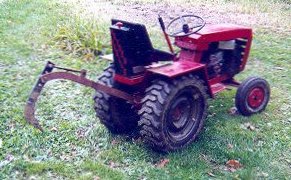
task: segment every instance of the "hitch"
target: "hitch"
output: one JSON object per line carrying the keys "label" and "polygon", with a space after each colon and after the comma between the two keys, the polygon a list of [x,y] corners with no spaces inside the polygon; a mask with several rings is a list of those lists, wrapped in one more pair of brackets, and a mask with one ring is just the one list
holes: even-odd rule
{"label": "hitch", "polygon": [[[33,88],[26,104],[24,111],[24,115],[27,122],[35,127],[41,131],[43,131],[43,129],[39,123],[35,116],[35,109],[36,103],[38,99],[45,84],[49,81],[59,79],[63,79],[72,81],[94,89],[97,91],[101,91],[110,95],[113,96],[123,99],[127,100],[128,102],[133,104],[134,102],[134,97],[127,93],[111,87],[98,83],[86,78],[86,70],[77,70],[66,68],[56,66],[55,64],[49,61],[48,61],[44,69],[40,75],[39,78]],[[54,69],[64,70],[62,71],[53,72]]]}

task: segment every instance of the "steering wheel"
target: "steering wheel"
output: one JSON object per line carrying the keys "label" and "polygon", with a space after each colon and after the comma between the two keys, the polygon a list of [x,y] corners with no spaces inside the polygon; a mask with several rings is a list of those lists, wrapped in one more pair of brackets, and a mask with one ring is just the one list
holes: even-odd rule
{"label": "steering wheel", "polygon": [[[188,14],[189,15],[184,15],[174,18],[168,25],[166,29],[166,32],[169,36],[174,37],[178,37],[185,36],[196,33],[197,32],[202,29],[205,25],[205,21],[202,17],[194,15]],[[178,24],[182,26],[182,28],[177,28]]]}

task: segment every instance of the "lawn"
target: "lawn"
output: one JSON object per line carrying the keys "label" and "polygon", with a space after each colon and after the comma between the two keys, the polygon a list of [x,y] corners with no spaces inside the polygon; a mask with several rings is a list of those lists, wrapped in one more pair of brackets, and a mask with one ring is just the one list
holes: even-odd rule
{"label": "lawn", "polygon": [[[88,17],[78,16],[81,10],[66,1],[32,0],[0,0],[0,154],[0,179],[145,179],[291,179],[291,28],[290,20],[291,16],[290,1],[277,1],[257,0],[255,5],[253,1],[246,1],[242,4],[235,0],[229,1],[219,0],[221,11],[226,10],[227,6],[244,7],[240,9],[243,17],[257,13],[265,14],[264,18],[269,19],[270,25],[258,17],[258,23],[254,22],[255,33],[249,62],[244,72],[238,75],[237,79],[242,80],[249,76],[258,75],[266,78],[270,82],[272,94],[269,105],[264,112],[250,117],[228,114],[229,109],[234,106],[235,90],[224,92],[218,95],[215,99],[210,101],[209,115],[203,131],[194,143],[180,151],[167,154],[157,153],[146,147],[140,139],[132,136],[113,136],[101,125],[95,115],[92,98],[93,90],[71,82],[52,82],[47,85],[38,104],[37,116],[45,129],[43,134],[26,123],[23,116],[23,109],[30,91],[47,60],[52,61],[59,65],[79,69],[87,69],[90,78],[95,79],[108,64],[95,55],[101,52],[105,53],[110,52],[109,33],[106,26],[110,23],[106,19],[94,22]],[[158,28],[148,28],[157,48],[164,48],[164,42]],[[230,160],[238,160],[243,167],[237,169],[229,169],[225,163]],[[133,1],[149,7],[158,1],[140,1]],[[205,7],[213,8],[213,1],[205,1]],[[114,1],[113,5],[122,7],[125,2]],[[281,7],[273,11],[272,7]],[[212,17],[206,17],[211,21]],[[161,162],[167,162],[164,166]]]}

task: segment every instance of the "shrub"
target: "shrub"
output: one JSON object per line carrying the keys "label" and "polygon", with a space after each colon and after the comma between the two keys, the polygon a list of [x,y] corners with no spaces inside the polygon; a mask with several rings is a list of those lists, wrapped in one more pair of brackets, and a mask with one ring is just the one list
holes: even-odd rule
{"label": "shrub", "polygon": [[72,54],[80,56],[86,60],[92,60],[97,56],[105,53],[110,50],[110,42],[107,28],[104,24],[91,19],[92,20],[82,20],[76,17],[72,18],[58,27],[57,35],[56,33],[54,40],[56,40],[56,44],[62,49]]}

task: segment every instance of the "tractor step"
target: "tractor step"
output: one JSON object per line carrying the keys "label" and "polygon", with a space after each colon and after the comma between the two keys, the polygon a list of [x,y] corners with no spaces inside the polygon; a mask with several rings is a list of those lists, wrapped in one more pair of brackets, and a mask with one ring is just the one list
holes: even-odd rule
{"label": "tractor step", "polygon": [[224,84],[220,83],[216,83],[216,84],[211,85],[211,90],[213,94],[217,94],[219,92],[224,90],[225,88],[226,90],[226,86]]}

